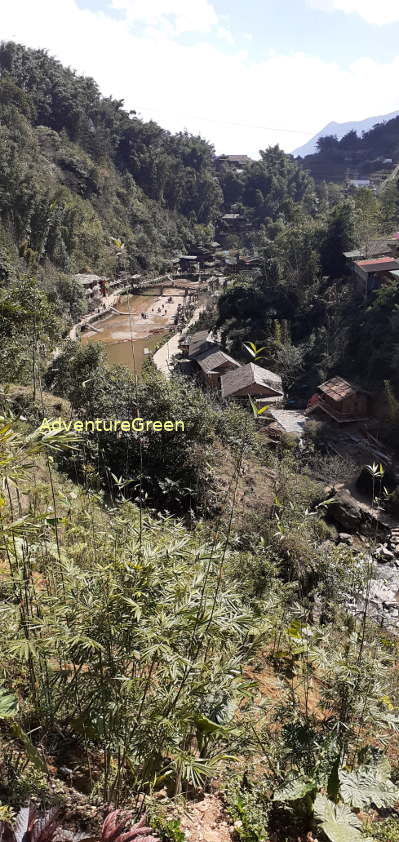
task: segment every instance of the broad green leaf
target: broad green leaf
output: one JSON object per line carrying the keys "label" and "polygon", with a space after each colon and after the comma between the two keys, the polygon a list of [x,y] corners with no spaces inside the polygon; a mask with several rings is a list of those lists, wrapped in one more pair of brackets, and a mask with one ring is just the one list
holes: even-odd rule
{"label": "broad green leaf", "polygon": [[347,806],[342,804],[336,805],[325,796],[318,794],[315,800],[314,809],[314,815],[324,833],[331,842],[374,842],[371,838],[364,836],[362,832],[362,822]]}
{"label": "broad green leaf", "polygon": [[195,724],[199,731],[203,733],[215,733],[227,730],[222,726],[214,722],[202,714],[195,717]]}
{"label": "broad green leaf", "polygon": [[273,801],[283,802],[282,803],[300,800],[315,789],[315,781],[298,778],[288,782],[280,789],[274,792]]}
{"label": "broad green leaf", "polygon": [[16,716],[18,707],[17,704],[17,699],[14,694],[8,693],[6,689],[0,685],[0,719],[4,719],[13,718]]}
{"label": "broad green leaf", "polygon": [[33,744],[30,738],[17,722],[13,720],[10,723],[10,728],[16,738],[23,744],[25,752],[29,759],[37,769],[47,774],[48,770],[46,764],[36,748]]}
{"label": "broad green leaf", "polygon": [[389,778],[389,770],[384,763],[374,767],[364,767],[352,772],[348,772],[340,771],[339,775],[340,779],[340,788],[341,796],[344,802],[357,809],[372,805],[378,808],[389,807],[395,805],[399,800],[399,789]]}

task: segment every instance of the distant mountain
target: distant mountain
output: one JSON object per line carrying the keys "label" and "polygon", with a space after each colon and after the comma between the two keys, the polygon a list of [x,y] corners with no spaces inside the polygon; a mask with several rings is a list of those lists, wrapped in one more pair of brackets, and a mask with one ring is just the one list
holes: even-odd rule
{"label": "distant mountain", "polygon": [[327,125],[307,143],[293,151],[292,155],[303,157],[317,153],[317,142],[319,138],[332,135],[336,135],[338,140],[342,139],[347,133],[353,130],[360,136],[363,131],[366,132],[373,128],[375,124],[387,121],[399,116],[399,110],[385,115],[370,117],[360,121],[355,121],[343,123],[331,122]]}

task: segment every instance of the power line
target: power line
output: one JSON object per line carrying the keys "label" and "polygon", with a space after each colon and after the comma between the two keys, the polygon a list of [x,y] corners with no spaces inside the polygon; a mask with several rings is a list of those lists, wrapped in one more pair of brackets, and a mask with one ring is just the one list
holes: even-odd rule
{"label": "power line", "polygon": [[[193,119],[215,124],[245,128],[266,131],[283,132],[305,135],[315,131],[313,129],[301,130],[297,129],[256,125],[239,122],[224,121],[186,113],[183,116]],[[164,113],[166,109],[157,107],[150,107],[152,108],[137,106],[137,111],[145,111],[147,112],[156,111]]]}

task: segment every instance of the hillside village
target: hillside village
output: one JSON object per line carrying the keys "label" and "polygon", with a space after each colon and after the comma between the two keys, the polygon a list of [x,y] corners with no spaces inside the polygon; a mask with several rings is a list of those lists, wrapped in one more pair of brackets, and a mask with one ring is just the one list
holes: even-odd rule
{"label": "hillside village", "polygon": [[299,160],[276,145],[263,148],[256,160],[245,154],[217,155],[211,143],[186,131],[172,133],[101,93],[94,80],[79,76],[43,51],[10,42],[0,44],[0,738],[0,842],[399,842],[399,231],[399,117],[357,138],[325,139],[310,159]]}

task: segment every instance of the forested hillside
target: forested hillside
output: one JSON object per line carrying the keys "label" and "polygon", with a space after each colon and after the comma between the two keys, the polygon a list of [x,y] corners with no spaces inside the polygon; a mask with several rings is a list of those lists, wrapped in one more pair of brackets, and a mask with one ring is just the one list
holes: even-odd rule
{"label": "forested hillside", "polygon": [[77,76],[41,51],[27,50],[14,44],[2,44],[0,51],[1,162],[2,278],[8,279],[19,252],[31,268],[41,268],[47,259],[58,272],[78,271],[86,266],[109,272],[116,268],[110,247],[112,237],[122,237],[127,245],[125,268],[132,270],[160,267],[164,256],[182,248],[192,235],[192,224],[208,225],[217,212],[221,199],[219,186],[211,170],[212,148],[202,140],[184,134],[172,136],[153,123],[144,123],[124,111],[121,102],[103,98],[93,80]]}
{"label": "forested hillside", "polygon": [[350,131],[340,140],[334,135],[322,136],[317,143],[318,149],[317,154],[307,155],[303,160],[304,165],[318,181],[334,181],[343,182],[349,171],[351,178],[367,178],[372,173],[386,170],[386,160],[388,159],[397,164],[399,160],[399,146],[398,142],[399,126],[399,116],[378,124],[360,136],[354,130]]}

